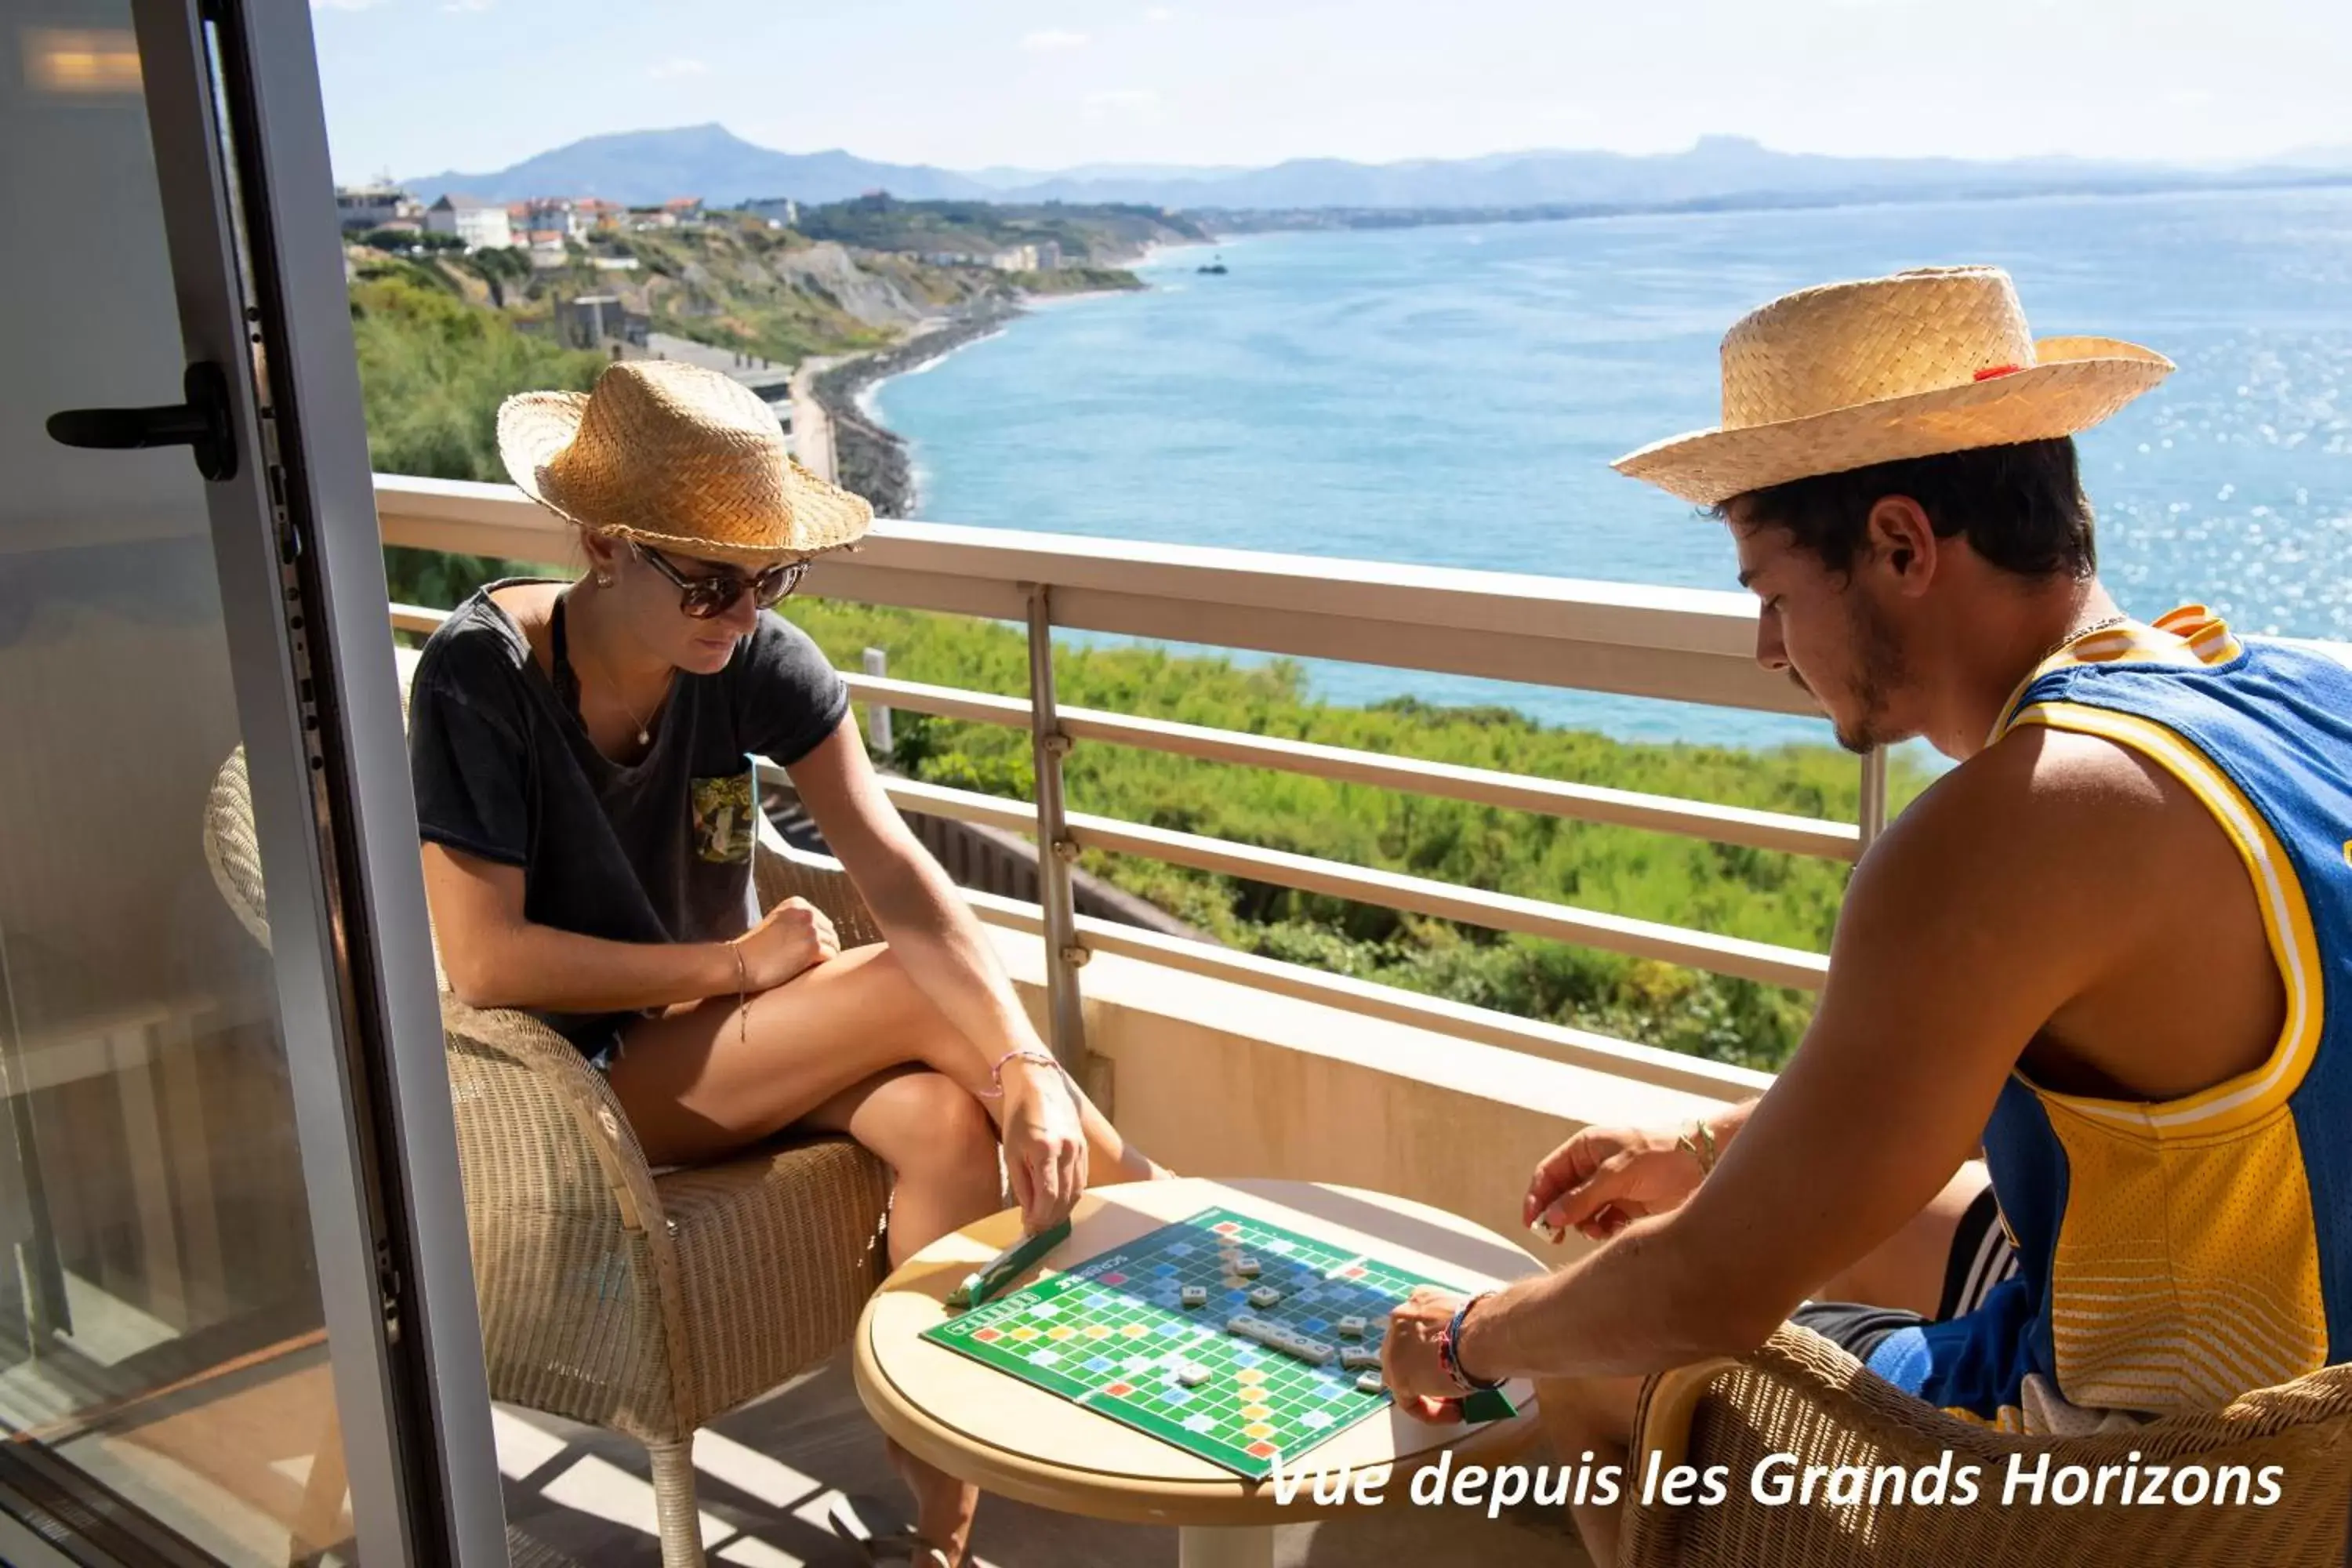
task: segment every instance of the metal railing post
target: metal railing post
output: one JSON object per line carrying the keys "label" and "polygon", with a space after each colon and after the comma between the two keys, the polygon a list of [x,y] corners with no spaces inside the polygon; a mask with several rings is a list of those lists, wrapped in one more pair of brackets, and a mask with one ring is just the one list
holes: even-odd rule
{"label": "metal railing post", "polygon": [[[1051,587],[1041,584],[1027,586],[1027,628],[1037,830],[1039,896],[1045,929],[1051,1049],[1063,1067],[1086,1084],[1089,1077],[1077,972],[1089,956],[1076,938],[1071,868],[1078,849],[1066,826],[1062,762],[1072,743],[1059,724],[1052,647]],[[1088,1089],[1108,1114],[1108,1105],[1095,1084]]]}
{"label": "metal railing post", "polygon": [[[892,715],[890,708],[877,701],[868,707],[868,749],[886,757],[893,752]],[[869,647],[862,651],[862,671],[869,677],[886,678],[887,674],[887,651],[881,648]]]}
{"label": "metal railing post", "polygon": [[1862,758],[1858,822],[1860,849],[1865,853],[1886,826],[1888,796],[1887,752],[1884,747],[1874,747]]}

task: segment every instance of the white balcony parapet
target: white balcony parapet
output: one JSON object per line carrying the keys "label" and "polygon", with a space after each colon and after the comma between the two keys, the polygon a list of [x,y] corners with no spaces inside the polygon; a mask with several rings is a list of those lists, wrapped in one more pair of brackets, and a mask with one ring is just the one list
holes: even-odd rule
{"label": "white balcony parapet", "polygon": [[[853,552],[819,558],[805,584],[811,593],[864,602],[1012,618],[1028,616],[1034,590],[1049,587],[1055,626],[1775,710],[1801,709],[1794,689],[1755,665],[1753,602],[1742,595],[885,521]],[[1041,832],[1036,808],[1019,801],[893,778],[885,786],[898,806],[1277,885],[1804,989],[1821,985],[1827,959],[1816,953],[1085,814],[1069,812]],[[1423,761],[1091,710],[1059,710],[1059,733],[1069,741],[1113,743],[1758,847],[1852,860],[1864,846],[1858,826]],[[570,529],[507,486],[377,476],[378,506],[386,543],[559,563],[577,550]],[[965,721],[1034,728],[1033,700],[844,672],[855,696]],[[394,605],[394,626],[429,631],[442,612]]]}
{"label": "white balcony parapet", "polygon": [[[1756,607],[1745,594],[882,521],[855,551],[820,557],[804,584],[811,595],[1019,621],[1025,616],[1028,585],[1052,584],[1055,626],[1307,658],[1319,658],[1806,716],[1815,711],[1791,683],[1755,664]],[[507,486],[377,476],[377,494],[385,542],[542,562],[574,561],[571,531]]]}

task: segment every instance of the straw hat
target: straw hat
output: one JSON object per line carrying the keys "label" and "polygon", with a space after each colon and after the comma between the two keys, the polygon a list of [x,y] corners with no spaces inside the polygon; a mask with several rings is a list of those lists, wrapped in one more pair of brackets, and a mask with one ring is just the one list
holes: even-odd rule
{"label": "straw hat", "polygon": [[1722,341],[1722,426],[1652,444],[1614,461],[1615,468],[1702,506],[1789,480],[1939,453],[2067,437],[2098,423],[2159,382],[2174,366],[2162,354],[2125,342],[2090,337],[2032,339],[2010,276],[1994,267],[1924,269],[1801,290],[1774,300],[1737,321]]}
{"label": "straw hat", "polygon": [[873,511],[866,500],[816,478],[790,457],[775,411],[747,388],[719,372],[673,361],[627,361],[607,365],[589,394],[539,392],[509,396],[499,406],[497,423],[499,451],[513,481],[530,498],[578,527],[702,559],[760,566],[782,556],[805,556],[849,544],[868,531]]}

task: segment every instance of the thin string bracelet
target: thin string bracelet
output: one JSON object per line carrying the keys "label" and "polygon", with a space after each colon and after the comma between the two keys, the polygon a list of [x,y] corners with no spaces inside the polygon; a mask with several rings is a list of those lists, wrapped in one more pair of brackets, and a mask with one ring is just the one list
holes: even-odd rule
{"label": "thin string bracelet", "polygon": [[729,947],[738,971],[739,985],[739,1037],[743,1045],[748,1047],[748,970],[740,946],[730,942]]}

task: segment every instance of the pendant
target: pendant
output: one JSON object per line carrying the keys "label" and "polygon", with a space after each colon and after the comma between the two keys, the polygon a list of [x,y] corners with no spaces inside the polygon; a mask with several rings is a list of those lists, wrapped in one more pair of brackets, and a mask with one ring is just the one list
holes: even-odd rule
{"label": "pendant", "polygon": [[636,737],[637,742],[642,746],[649,744],[649,732],[646,729],[641,728],[637,731]]}

